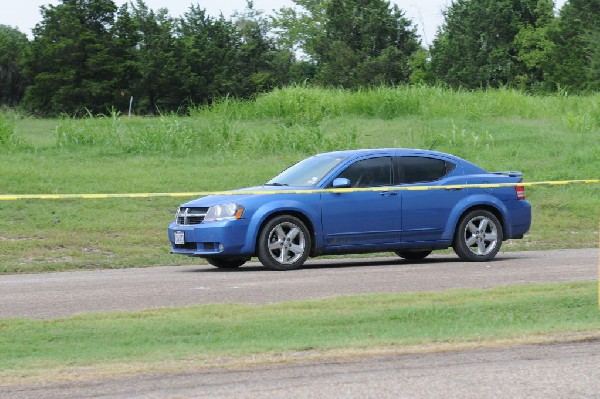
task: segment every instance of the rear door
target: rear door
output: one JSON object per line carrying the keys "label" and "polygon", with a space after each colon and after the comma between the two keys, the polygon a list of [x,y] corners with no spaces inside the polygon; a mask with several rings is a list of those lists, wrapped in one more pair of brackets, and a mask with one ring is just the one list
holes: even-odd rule
{"label": "rear door", "polygon": [[[401,191],[402,203],[402,242],[427,242],[452,238],[442,236],[452,210],[459,201],[468,195],[466,188],[448,189]],[[403,156],[397,158],[396,169],[399,183],[404,187],[417,189],[422,186],[457,185],[466,183],[460,165],[445,159],[432,156]]]}

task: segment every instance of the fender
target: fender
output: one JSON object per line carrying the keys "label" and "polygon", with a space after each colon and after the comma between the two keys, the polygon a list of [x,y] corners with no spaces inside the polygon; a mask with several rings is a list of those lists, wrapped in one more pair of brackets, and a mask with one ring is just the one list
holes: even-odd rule
{"label": "fender", "polygon": [[458,202],[452,211],[447,221],[444,231],[442,235],[442,239],[453,240],[456,227],[458,224],[459,220],[467,210],[478,206],[491,207],[498,211],[502,216],[502,225],[505,237],[511,237],[511,225],[510,214],[505,204],[497,198],[488,194],[477,194],[475,195],[471,195]]}
{"label": "fender", "polygon": [[318,247],[318,242],[322,240],[321,210],[320,207],[320,194],[316,193],[297,196],[298,199],[282,199],[268,202],[260,206],[253,214],[248,227],[243,249],[244,253],[255,253],[256,247],[256,242],[260,231],[260,227],[272,214],[285,214],[286,212],[299,213],[309,220],[312,225]]}

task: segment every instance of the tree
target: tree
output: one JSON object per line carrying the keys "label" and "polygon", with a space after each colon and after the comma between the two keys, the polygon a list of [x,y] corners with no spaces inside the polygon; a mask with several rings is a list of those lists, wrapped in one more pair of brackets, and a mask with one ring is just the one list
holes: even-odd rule
{"label": "tree", "polygon": [[218,19],[212,18],[206,14],[206,10],[202,9],[198,6],[191,6],[181,19],[177,30],[178,42],[182,49],[183,83],[187,95],[192,102],[202,104],[211,102],[214,97],[221,95],[225,96],[233,91],[234,67],[238,44],[233,24],[222,16]]}
{"label": "tree", "polygon": [[285,7],[281,8],[272,19],[273,27],[278,42],[282,47],[294,52],[301,52],[310,57],[315,58],[316,54],[316,48],[324,32],[324,25],[327,18],[326,10],[329,0],[324,1],[320,0],[292,0],[300,8]]}
{"label": "tree", "polygon": [[521,70],[514,76],[513,80],[516,86],[527,89],[538,89],[547,90],[550,88],[547,81],[547,73],[549,69],[551,56],[555,50],[555,45],[549,36],[556,23],[553,9],[555,4],[550,0],[539,0],[534,10],[535,18],[534,22],[523,26],[516,35],[514,41],[514,45],[517,50],[517,58],[522,64]]}
{"label": "tree", "polygon": [[205,10],[193,5],[180,20],[177,32],[178,41],[182,47],[183,73],[184,84],[188,97],[195,103],[210,103],[214,98],[229,95],[240,97],[249,97],[259,92],[268,90],[287,82],[289,78],[289,72],[293,59],[291,52],[277,47],[274,39],[269,36],[270,24],[260,11],[253,9],[253,3],[249,1],[245,10],[235,13],[232,20],[227,20],[222,16],[215,18],[208,16]]}
{"label": "tree", "polygon": [[[128,4],[124,4],[118,9],[117,16],[113,29],[113,55],[118,61],[115,71],[117,78],[116,86],[117,92],[114,105],[116,109],[121,112],[125,112],[129,110],[130,100],[134,95],[133,88],[139,86],[139,82],[141,78],[140,66],[138,54],[138,44],[141,39],[137,24],[132,15]],[[141,111],[140,106],[136,110]],[[135,103],[137,107],[137,100]]]}
{"label": "tree", "polygon": [[277,45],[276,40],[270,35],[271,24],[261,11],[254,9],[252,0],[248,0],[246,9],[233,15],[233,21],[239,40],[239,48],[236,65],[238,86],[236,93],[242,97],[247,97],[259,92],[266,91],[290,82],[290,66],[295,62],[295,58],[291,50]]}
{"label": "tree", "polygon": [[600,73],[598,68],[600,55],[600,0],[568,0],[560,11],[556,26],[551,31],[549,35],[554,44],[548,74],[548,82],[557,88],[579,91],[584,90],[594,90],[600,88]]}
{"label": "tree", "polygon": [[60,5],[41,6],[43,20],[33,30],[34,37],[25,62],[26,72],[32,83],[26,91],[25,103],[33,111],[46,114],[62,112],[73,113],[82,112],[86,109],[93,112],[103,112],[111,106],[116,90],[116,76],[115,69],[116,61],[111,55],[111,32],[116,8],[112,0],[63,0]]}
{"label": "tree", "polygon": [[587,89],[595,91],[600,91],[600,31],[596,31],[588,36],[588,42],[590,45],[590,60],[589,64],[586,69],[588,82]]}
{"label": "tree", "polygon": [[301,12],[287,8],[281,9],[276,18],[276,25],[282,32],[282,42],[291,48],[300,47],[317,65],[317,80],[320,84],[353,88],[363,86],[386,84],[395,84],[408,82],[411,74],[411,59],[421,49],[415,28],[396,5],[392,7],[388,0],[329,0],[325,1],[303,0],[295,0],[296,4],[304,8]]}
{"label": "tree", "polygon": [[185,100],[186,94],[182,80],[183,66],[181,48],[174,35],[176,27],[176,20],[169,15],[167,9],[163,8],[156,11],[151,10],[142,0],[138,0],[132,7],[132,15],[133,23],[137,29],[136,37],[138,41],[136,45],[136,73],[137,77],[130,86],[131,93],[137,100],[137,109],[153,113],[176,109],[182,105]]}
{"label": "tree", "polygon": [[26,84],[26,80],[22,72],[22,60],[25,52],[29,44],[29,42],[25,34],[14,28],[0,24],[0,105],[13,106],[18,105],[23,96]]}
{"label": "tree", "polygon": [[519,50],[514,40],[522,29],[541,27],[548,21],[551,0],[456,0],[444,13],[445,20],[431,48],[431,67],[434,74],[440,81],[455,87],[464,87],[472,89],[482,87],[497,87],[513,84],[518,81],[517,77],[528,74],[527,67],[518,57]]}

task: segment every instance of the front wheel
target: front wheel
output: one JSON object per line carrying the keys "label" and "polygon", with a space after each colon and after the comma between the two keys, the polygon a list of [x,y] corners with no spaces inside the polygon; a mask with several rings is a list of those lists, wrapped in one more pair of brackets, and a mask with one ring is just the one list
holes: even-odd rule
{"label": "front wheel", "polygon": [[246,263],[251,258],[245,257],[210,257],[205,260],[213,266],[223,269],[234,269],[239,267]]}
{"label": "front wheel", "polygon": [[503,239],[503,232],[501,224],[495,215],[488,211],[480,209],[471,211],[462,217],[457,227],[454,240],[453,248],[456,253],[461,259],[469,261],[486,261],[494,258],[500,249]]}
{"label": "front wheel", "polygon": [[260,232],[257,245],[258,258],[265,267],[275,270],[291,270],[296,269],[302,266],[308,257],[311,246],[311,237],[309,232],[304,223],[296,217],[285,215],[280,215],[269,220],[263,227]]}

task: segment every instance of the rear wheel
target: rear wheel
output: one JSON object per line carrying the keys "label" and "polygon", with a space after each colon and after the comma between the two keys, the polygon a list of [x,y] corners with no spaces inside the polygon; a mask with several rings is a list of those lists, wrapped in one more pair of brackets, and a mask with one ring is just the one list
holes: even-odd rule
{"label": "rear wheel", "polygon": [[401,251],[395,251],[396,254],[400,257],[407,260],[420,260],[426,258],[433,251],[429,250],[403,250]]}
{"label": "rear wheel", "polygon": [[501,224],[495,215],[488,211],[480,209],[471,211],[462,217],[458,225],[455,235],[453,248],[456,253],[461,259],[471,261],[486,261],[494,258],[500,249],[503,239],[503,233]]}
{"label": "rear wheel", "polygon": [[260,261],[265,267],[275,270],[289,270],[296,269],[302,266],[308,257],[311,246],[311,237],[309,232],[304,223],[299,219],[295,217],[287,215],[280,215],[269,220],[263,227],[259,235],[257,246],[258,257]]}
{"label": "rear wheel", "polygon": [[207,262],[213,266],[223,269],[232,269],[237,268],[241,266],[251,259],[248,257],[209,257],[211,258],[206,258]]}

